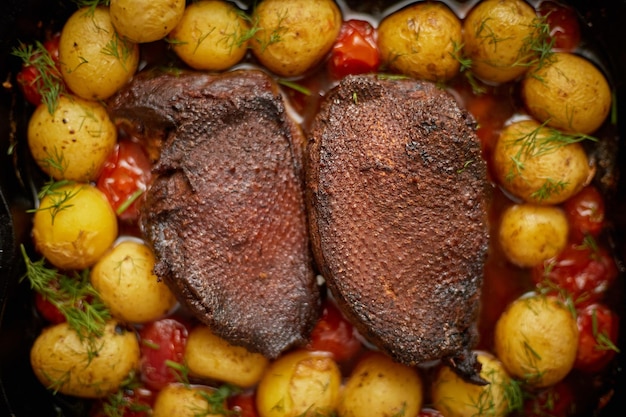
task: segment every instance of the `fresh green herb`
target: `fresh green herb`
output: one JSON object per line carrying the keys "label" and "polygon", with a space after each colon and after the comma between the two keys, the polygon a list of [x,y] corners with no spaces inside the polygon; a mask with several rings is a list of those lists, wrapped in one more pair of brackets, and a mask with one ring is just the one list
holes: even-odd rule
{"label": "fresh green herb", "polygon": [[[253,31],[251,38],[252,38],[261,45],[260,53],[263,53],[266,48],[274,44],[282,41],[283,37],[288,31],[288,27],[283,25],[283,23],[287,16],[287,10],[284,10],[282,14],[278,15],[278,22],[275,28],[270,32],[269,36],[265,34],[265,28],[260,27],[259,24],[258,18],[252,22],[252,27],[251,31]],[[262,39],[256,36],[260,31],[265,35]]]}
{"label": "fresh green herb", "polygon": [[312,95],[311,90],[301,85],[289,80],[283,79],[279,79],[278,82],[279,84],[290,88],[303,94],[307,96],[308,96]]}
{"label": "fresh green herb", "polygon": [[71,276],[63,274],[57,270],[46,266],[44,257],[34,262],[29,257],[23,244],[21,249],[26,268],[26,272],[21,280],[28,279],[31,288],[55,306],[65,317],[69,326],[76,332],[81,341],[87,341],[89,361],[96,356],[100,348],[97,339],[102,336],[105,324],[111,317],[110,312],[102,302],[98,293],[89,282],[89,270],[77,271]]}
{"label": "fresh green herb", "polygon": [[61,74],[57,67],[55,62],[50,54],[41,42],[36,41],[34,45],[28,44],[21,44],[12,50],[12,55],[20,58],[25,66],[33,66],[38,72],[37,78],[33,81],[34,85],[38,86],[38,91],[42,98],[42,101],[46,106],[50,114],[54,113],[57,107],[60,94],[65,92],[65,85]]}
{"label": "fresh green herb", "polygon": [[519,53],[519,60],[512,65],[516,66],[533,67],[533,73],[535,73],[547,64],[553,61],[553,55],[554,39],[550,34],[551,28],[547,21],[547,16],[541,16],[533,20],[531,33],[524,39],[522,48]]}
{"label": "fresh green herb", "polygon": [[140,189],[138,189],[133,193],[117,208],[116,213],[118,216],[125,212],[144,192],[144,190]]}
{"label": "fresh green herb", "polygon": [[592,334],[596,340],[596,344],[595,349],[605,351],[610,350],[614,351],[618,353],[620,352],[619,348],[611,341],[610,337],[606,331],[600,333],[598,327],[597,311],[594,309],[591,316],[592,322]]}
{"label": "fresh green herb", "polygon": [[128,71],[126,64],[132,53],[133,46],[127,41],[123,39],[115,32],[112,37],[109,41],[103,48],[101,51],[104,54],[112,57],[118,60],[120,64],[125,71]]}
{"label": "fresh green herb", "polygon": [[473,72],[471,71],[473,62],[472,62],[471,58],[467,57],[463,52],[464,44],[453,41],[453,50],[451,53],[452,57],[457,60],[460,64],[460,68],[459,70],[466,78],[471,87],[474,94],[478,95],[483,94],[486,90],[486,88],[480,84],[474,76]]}
{"label": "fresh green herb", "polygon": [[177,380],[185,385],[190,385],[189,376],[189,369],[187,365],[183,364],[170,360],[166,360],[165,365],[169,368],[175,373]]}
{"label": "fresh green herb", "polygon": [[217,388],[211,392],[200,390],[199,393],[207,403],[207,408],[194,414],[194,417],[202,417],[210,415],[232,416],[237,415],[237,411],[228,409],[225,405],[228,398],[232,395],[241,391],[238,388],[229,384],[225,384]]}
{"label": "fresh green herb", "polygon": [[152,408],[147,404],[134,401],[126,395],[129,391],[133,391],[142,386],[137,374],[135,371],[132,371],[123,382],[118,390],[114,393],[109,395],[102,404],[102,411],[106,417],[124,417],[127,412],[144,412],[148,413]]}
{"label": "fresh green herb", "polygon": [[73,205],[71,202],[72,199],[81,189],[63,189],[65,186],[73,184],[73,181],[67,180],[55,181],[51,180],[43,186],[38,195],[39,199],[41,200],[45,197],[49,198],[50,205],[43,207],[27,210],[28,213],[32,213],[42,211],[49,211],[51,216],[51,224],[54,224],[55,217],[62,211],[72,207]]}

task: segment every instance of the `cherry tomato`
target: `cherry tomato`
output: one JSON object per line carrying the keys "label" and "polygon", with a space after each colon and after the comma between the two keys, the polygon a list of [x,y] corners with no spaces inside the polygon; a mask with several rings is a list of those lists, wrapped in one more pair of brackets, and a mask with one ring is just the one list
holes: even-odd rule
{"label": "cherry tomato", "polygon": [[115,149],[108,158],[104,165],[97,181],[97,186],[106,196],[121,220],[134,221],[138,218],[141,199],[141,195],[147,188],[151,180],[151,164],[146,151],[140,144],[127,140],[120,140]]}
{"label": "cherry tomato", "polygon": [[612,310],[602,303],[594,303],[577,310],[577,321],[579,332],[579,340],[576,360],[574,366],[577,369],[588,372],[597,372],[603,369],[611,360],[617,352],[618,324],[618,317]]}
{"label": "cherry tomato", "polygon": [[238,417],[258,417],[258,413],[256,409],[255,396],[254,391],[247,391],[242,393],[234,395],[228,399],[228,403],[229,409],[235,411]]}
{"label": "cherry tomato", "polygon": [[183,364],[184,352],[188,336],[188,329],[182,322],[172,318],[166,318],[148,324],[139,331],[141,352],[140,370],[142,380],[149,389],[160,390],[169,383],[174,382],[180,379],[180,373],[173,364]]}
{"label": "cherry tomato", "polygon": [[144,387],[136,387],[138,388],[126,389],[121,392],[112,395],[101,401],[95,403],[90,413],[90,417],[109,417],[113,416],[122,417],[148,417],[152,415],[152,408],[155,398],[155,392]]}
{"label": "cherry tomato", "polygon": [[524,403],[524,411],[523,415],[527,417],[565,417],[571,415],[572,410],[575,408],[573,391],[571,387],[564,382],[560,382],[555,385],[549,387],[531,395]]}
{"label": "cherry tomato", "polygon": [[352,325],[342,314],[332,301],[327,300],[324,305],[321,317],[311,333],[310,340],[307,349],[315,351],[322,351],[331,353],[336,361],[341,362],[352,358],[358,353],[362,346],[355,330]]}
{"label": "cherry tomato", "polygon": [[540,15],[546,17],[546,21],[550,28],[550,35],[554,41],[553,48],[562,51],[573,51],[579,44],[581,37],[581,33],[578,19],[575,11],[569,7],[554,1],[543,1],[538,10]]}
{"label": "cherry tomato", "polygon": [[40,293],[36,292],[35,295],[35,305],[37,310],[41,315],[44,319],[53,324],[57,324],[62,323],[66,321],[66,317],[61,312],[54,304],[47,299],[43,297]]}
{"label": "cherry tomato", "polygon": [[587,186],[578,193],[566,201],[563,206],[567,216],[570,227],[570,234],[572,239],[580,241],[588,234],[594,237],[598,236],[602,230],[605,224],[605,206],[603,197],[595,186]]}
{"label": "cherry tomato", "polygon": [[559,255],[546,261],[532,270],[533,281],[540,286],[556,285],[555,290],[561,289],[567,293],[577,305],[587,304],[599,300],[617,277],[618,271],[614,260],[604,247],[592,247],[571,242]]}
{"label": "cherry tomato", "polygon": [[329,70],[332,76],[338,79],[350,74],[359,74],[377,71],[380,61],[379,53],[377,43],[377,33],[375,29],[369,22],[361,20],[348,20],[343,23],[336,41],[331,51],[329,63]]}
{"label": "cherry tomato", "polygon": [[46,70],[55,72],[54,77],[61,80],[59,65],[59,45],[60,33],[57,33],[42,44],[44,50],[36,50],[29,62],[24,62],[21,69],[16,76],[18,84],[26,100],[30,103],[36,106],[42,102],[42,90],[44,86],[44,82],[42,78],[41,70],[47,66],[42,59],[40,63],[35,63],[44,53],[49,55],[55,65],[53,69],[49,68]]}

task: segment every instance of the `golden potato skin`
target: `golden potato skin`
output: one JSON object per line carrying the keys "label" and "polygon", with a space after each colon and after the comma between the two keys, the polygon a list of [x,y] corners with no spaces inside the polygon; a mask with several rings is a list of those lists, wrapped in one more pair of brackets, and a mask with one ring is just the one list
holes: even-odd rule
{"label": "golden potato skin", "polygon": [[164,282],[160,281],[153,273],[155,258],[149,247],[142,243],[132,240],[126,240],[119,243],[101,257],[91,270],[90,280],[93,286],[98,292],[102,300],[109,309],[113,316],[126,322],[143,323],[158,319],[171,310],[177,302],[175,297]]}
{"label": "golden potato skin", "polygon": [[499,242],[506,257],[512,263],[522,267],[533,267],[561,252],[566,245],[569,232],[569,226],[564,212],[558,207],[525,203],[523,204],[515,204],[505,209],[502,215],[498,233]]}
{"label": "golden potato skin", "polygon": [[248,23],[231,3],[219,0],[202,0],[188,5],[181,19],[169,35],[169,40],[174,51],[186,64],[195,69],[217,71],[226,69],[238,63],[246,54],[248,43],[247,39],[250,28]]}
{"label": "golden potato skin", "polygon": [[500,361],[492,355],[486,352],[477,352],[477,358],[482,366],[480,376],[490,384],[482,386],[466,382],[447,366],[440,367],[432,384],[432,397],[435,408],[441,411],[445,417],[466,417],[485,416],[502,417],[508,414],[509,408],[509,402],[507,396],[507,390],[514,389],[513,382]]}
{"label": "golden potato skin", "polygon": [[266,67],[277,75],[289,77],[303,74],[321,61],[330,50],[339,33],[342,22],[341,12],[333,0],[263,0],[255,9],[252,16],[252,21],[257,23],[259,29],[250,44],[253,52],[262,65]]}
{"label": "golden potato skin", "polygon": [[496,143],[493,155],[493,171],[499,184],[515,196],[527,202],[539,204],[559,204],[577,193],[592,180],[595,170],[591,166],[583,146],[578,142],[570,142],[572,138],[554,129],[541,125],[534,120],[522,120],[506,126],[502,131]]}
{"label": "golden potato skin", "polygon": [[416,416],[421,408],[423,401],[423,384],[421,378],[415,369],[395,362],[385,355],[378,352],[372,352],[360,360],[348,379],[344,387],[338,409],[338,416],[344,417],[397,416],[395,415]]}
{"label": "golden potato skin", "polygon": [[519,77],[526,72],[532,55],[528,50],[530,39],[535,35],[536,11],[522,0],[486,0],[477,4],[470,12],[464,21],[463,29],[464,35],[464,52],[472,62],[471,70],[478,77],[487,81],[499,83],[511,81]]}
{"label": "golden potato skin", "polygon": [[585,58],[569,53],[559,52],[553,54],[550,60],[539,68],[532,69],[523,80],[521,91],[524,103],[530,114],[542,122],[546,122],[550,126],[569,132],[591,134],[600,127],[610,112],[612,99],[610,86],[601,71]]}
{"label": "golden potato skin", "polygon": [[165,37],[178,23],[182,17],[185,9],[185,0],[110,0],[110,14],[112,23],[118,33],[123,37],[135,43],[145,43],[159,40]]}
{"label": "golden potato skin", "polygon": [[496,354],[510,374],[523,380],[534,387],[547,387],[560,381],[569,373],[573,366],[576,355],[578,335],[578,328],[572,311],[555,298],[533,294],[516,300],[510,305],[497,321],[494,332]]}
{"label": "golden potato skin", "polygon": [[381,57],[389,68],[412,77],[433,81],[446,81],[458,74],[460,63],[457,55],[463,42],[461,21],[445,4],[436,2],[425,2],[409,6],[398,11],[385,18],[380,24],[378,31],[378,43]]}
{"label": "golden potato skin", "polygon": [[88,8],[82,8],[76,11],[66,22],[62,30],[59,45],[59,58],[61,65],[62,76],[70,90],[76,95],[89,100],[103,100],[108,98],[131,79],[137,69],[139,60],[139,49],[137,44],[121,38],[115,30],[110,19],[109,8],[100,6],[92,10]]}
{"label": "golden potato skin", "polygon": [[41,169],[56,180],[69,180],[81,182],[92,181],[96,179],[107,157],[114,149],[117,139],[117,129],[109,117],[106,108],[98,102],[90,101],[74,96],[63,95],[58,97],[58,103],[54,113],[50,114],[45,104],[39,105],[33,113],[29,121],[27,135],[29,148],[36,162]]}
{"label": "golden potato skin", "polygon": [[226,404],[222,405],[220,410],[213,409],[207,400],[205,396],[210,396],[215,392],[214,388],[204,386],[192,385],[187,385],[175,383],[168,385],[157,394],[152,410],[152,417],[196,417],[200,416],[207,417],[218,417],[226,415],[220,412],[226,409]]}
{"label": "golden potato skin", "polygon": [[256,384],[261,378],[268,364],[268,360],[262,355],[250,352],[244,347],[232,345],[223,339],[213,334],[207,326],[198,325],[190,332],[185,350],[185,361],[192,375],[233,384],[240,387],[250,387]]}
{"label": "golden potato skin", "polygon": [[295,350],[280,357],[269,365],[257,387],[256,402],[259,417],[312,417],[320,415],[329,415],[335,408],[337,404],[341,382],[341,373],[338,366],[329,354],[301,350]]}
{"label": "golden potato skin", "polygon": [[117,218],[104,194],[94,186],[82,182],[55,188],[43,197],[33,219],[33,237],[36,249],[54,266],[61,269],[82,269],[92,266],[111,246],[117,237],[118,229]]}
{"label": "golden potato skin", "polygon": [[109,321],[104,328],[103,335],[92,342],[97,349],[97,355],[90,354],[90,343],[87,338],[80,339],[77,333],[65,322],[44,329],[34,342],[30,354],[30,361],[35,374],[43,385],[64,394],[87,398],[102,398],[118,390],[131,371],[137,370],[139,362],[140,352],[137,336],[134,332],[128,330],[114,321]]}

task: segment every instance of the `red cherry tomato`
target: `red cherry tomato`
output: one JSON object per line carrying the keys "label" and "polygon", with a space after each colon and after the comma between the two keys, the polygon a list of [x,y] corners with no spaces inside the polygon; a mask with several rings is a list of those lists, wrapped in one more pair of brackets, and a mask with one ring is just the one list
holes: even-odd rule
{"label": "red cherry tomato", "polygon": [[617,352],[617,342],[619,325],[618,322],[618,316],[609,308],[606,305],[599,303],[588,305],[581,309],[577,310],[577,321],[579,332],[579,340],[577,354],[574,368],[588,372],[597,372],[603,369],[611,360]]}
{"label": "red cherry tomato", "polygon": [[40,293],[36,292],[35,295],[35,305],[37,310],[41,315],[44,319],[53,324],[57,324],[62,323],[66,321],[66,317],[61,312],[54,304],[47,299],[43,297]]}
{"label": "red cherry tomato", "polygon": [[555,385],[549,387],[531,395],[524,403],[524,411],[523,416],[528,417],[565,417],[570,415],[575,408],[573,391],[571,387],[564,382],[560,382]]}
{"label": "red cherry tomato", "polygon": [[336,361],[340,362],[351,359],[358,353],[362,346],[355,330],[350,322],[346,319],[335,305],[330,301],[326,301],[323,310],[322,315],[311,334],[309,343],[306,348],[313,351],[322,351],[331,353]]}
{"label": "red cherry tomato", "polygon": [[329,69],[332,76],[336,78],[341,78],[350,74],[358,74],[377,71],[380,61],[379,53],[377,43],[377,34],[376,30],[369,22],[360,20],[348,20],[343,23],[336,41],[331,51],[329,63]]}
{"label": "red cherry tomato", "polygon": [[140,338],[141,354],[140,368],[142,380],[148,388],[155,390],[159,390],[166,386],[168,383],[175,382],[180,379],[180,374],[173,364],[183,364],[184,352],[188,336],[188,331],[186,326],[181,322],[172,318],[166,318],[148,324],[140,330],[139,334]]}
{"label": "red cherry tomato", "polygon": [[538,10],[540,15],[546,17],[546,21],[550,28],[550,35],[554,41],[554,48],[561,51],[573,51],[579,44],[581,37],[581,33],[578,19],[575,11],[571,8],[562,4],[552,1],[543,1]]}
{"label": "red cherry tomato", "polygon": [[97,186],[107,197],[120,219],[134,222],[138,217],[141,200],[141,195],[147,188],[151,180],[151,164],[146,151],[140,144],[127,140],[121,140],[108,158],[104,165],[97,181]]}
{"label": "red cherry tomato", "polygon": [[578,306],[600,300],[617,276],[618,272],[615,262],[606,249],[602,247],[592,247],[571,242],[559,255],[546,261],[532,270],[533,279],[536,284],[545,287],[555,286],[554,290],[564,290]]}
{"label": "red cherry tomato", "polygon": [[570,227],[570,233],[573,240],[581,241],[587,234],[597,237],[602,230],[605,224],[605,206],[603,197],[599,191],[593,186],[587,186],[578,193],[566,201],[563,206],[567,216]]}
{"label": "red cherry tomato", "polygon": [[56,65],[52,68],[47,68],[46,70],[55,72],[54,77],[61,80],[59,65],[59,44],[60,34],[59,32],[42,44],[44,50],[37,50],[31,58],[30,62],[23,63],[22,68],[16,76],[18,84],[26,100],[30,103],[36,106],[42,102],[42,96],[41,92],[44,86],[42,78],[41,70],[46,67],[46,64],[40,63],[38,64],[34,62],[45,53],[49,55],[52,61]]}
{"label": "red cherry tomato", "polygon": [[229,397],[228,402],[229,409],[236,412],[238,417],[258,417],[258,413],[256,409],[255,395],[253,391],[247,391],[242,393]]}

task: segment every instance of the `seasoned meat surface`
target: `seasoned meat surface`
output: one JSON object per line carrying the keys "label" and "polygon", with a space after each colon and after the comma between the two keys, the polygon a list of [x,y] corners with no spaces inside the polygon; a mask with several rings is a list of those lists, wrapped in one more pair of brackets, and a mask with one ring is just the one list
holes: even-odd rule
{"label": "seasoned meat surface", "polygon": [[260,71],[242,70],[221,75],[195,73],[139,75],[127,88],[111,99],[110,106],[113,117],[134,123],[136,132],[161,131],[165,139],[154,171],[156,178],[147,193],[141,216],[142,231],[157,256],[156,275],[167,283],[181,301],[217,334],[232,343],[273,358],[288,348],[305,342],[318,314],[319,294],[312,265],[307,228],[303,186],[303,162],[304,136],[287,114],[275,81]]}
{"label": "seasoned meat surface", "polygon": [[475,123],[468,113],[459,109],[452,96],[430,83],[407,79],[393,80],[367,75],[348,77],[328,94],[312,126],[308,144],[307,189],[311,238],[315,259],[342,310],[371,342],[400,362],[411,365],[437,359],[445,360],[464,377],[481,382],[476,372],[480,368],[470,350],[477,341],[476,323],[484,262],[488,244],[486,210],[488,202],[486,167],[474,129]]}

